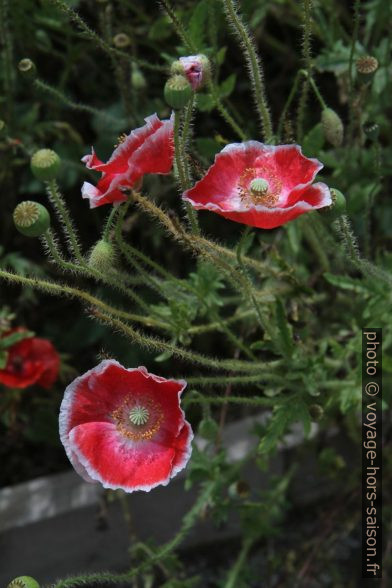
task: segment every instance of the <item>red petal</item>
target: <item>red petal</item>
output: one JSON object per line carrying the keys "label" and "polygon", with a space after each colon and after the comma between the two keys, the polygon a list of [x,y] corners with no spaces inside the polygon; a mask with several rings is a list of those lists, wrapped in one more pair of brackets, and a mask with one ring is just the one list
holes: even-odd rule
{"label": "red petal", "polygon": [[301,149],[298,145],[283,145],[275,147],[274,154],[275,172],[281,181],[285,190],[292,190],[294,187],[311,183],[314,179],[316,175],[324,166],[316,159],[308,158],[303,155]]}
{"label": "red petal", "polygon": [[74,428],[70,433],[70,443],[78,458],[87,471],[90,477],[102,483],[105,488],[117,489],[121,488],[129,492],[137,490],[149,490],[158,485],[166,485],[170,480],[175,452],[171,437],[163,436],[159,443],[151,441],[131,442],[120,435],[113,424],[89,422]]}

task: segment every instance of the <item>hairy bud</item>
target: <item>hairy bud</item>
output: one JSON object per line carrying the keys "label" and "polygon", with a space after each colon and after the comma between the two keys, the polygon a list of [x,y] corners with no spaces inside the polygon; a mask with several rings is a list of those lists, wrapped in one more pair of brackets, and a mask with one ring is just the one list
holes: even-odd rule
{"label": "hairy bud", "polygon": [[324,134],[328,142],[335,147],[341,146],[343,139],[343,135],[344,129],[343,124],[340,118],[337,113],[333,110],[329,108],[325,108],[322,112],[321,121],[323,128]]}
{"label": "hairy bud", "polygon": [[330,206],[326,207],[320,209],[319,212],[326,220],[331,222],[335,220],[346,212],[346,200],[343,194],[339,190],[335,189],[331,189],[332,204]]}
{"label": "hairy bud", "polygon": [[89,256],[88,265],[92,268],[104,273],[111,269],[116,265],[116,253],[111,243],[101,239],[94,246],[91,251]]}
{"label": "hairy bud", "polygon": [[43,235],[48,229],[50,225],[50,216],[48,210],[42,205],[36,202],[30,201],[25,201],[19,204],[18,204],[13,213],[13,218],[15,226],[19,232],[25,236],[32,237],[37,237]]}
{"label": "hairy bud", "polygon": [[136,64],[132,64],[131,79],[131,83],[133,88],[138,91],[145,89],[145,88],[147,84],[146,80],[143,74]]}
{"label": "hairy bud", "polygon": [[202,88],[210,78],[211,74],[211,68],[209,60],[206,56],[201,54],[190,56],[182,57],[171,65],[171,75],[181,75],[185,76],[191,85],[192,89],[196,91]]}

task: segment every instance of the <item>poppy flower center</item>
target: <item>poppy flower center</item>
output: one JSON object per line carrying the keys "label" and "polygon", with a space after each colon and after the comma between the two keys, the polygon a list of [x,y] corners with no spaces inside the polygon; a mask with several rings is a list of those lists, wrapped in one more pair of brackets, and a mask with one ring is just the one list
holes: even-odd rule
{"label": "poppy flower center", "polygon": [[160,429],[163,419],[163,414],[160,406],[151,398],[143,398],[143,402],[139,402],[135,397],[128,396],[117,409],[115,409],[111,415],[118,431],[121,435],[130,440],[135,441],[150,440]]}
{"label": "poppy flower center", "polygon": [[132,424],[137,425],[145,425],[147,422],[149,418],[149,412],[144,406],[136,405],[131,409],[129,414],[129,418]]}
{"label": "poppy flower center", "polygon": [[277,205],[282,188],[282,183],[272,170],[266,167],[246,168],[239,178],[238,188],[241,200],[247,205],[262,205],[269,208],[273,208]]}

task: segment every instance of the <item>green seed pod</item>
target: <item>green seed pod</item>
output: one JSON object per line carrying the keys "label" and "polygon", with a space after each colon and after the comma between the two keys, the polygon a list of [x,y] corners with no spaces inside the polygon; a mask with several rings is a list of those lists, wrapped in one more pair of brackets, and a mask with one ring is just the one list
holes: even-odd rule
{"label": "green seed pod", "polygon": [[20,576],[11,581],[8,585],[7,588],[40,588],[40,587],[37,581],[33,578],[29,576]]}
{"label": "green seed pod", "polygon": [[164,90],[164,97],[168,105],[174,109],[177,110],[181,109],[186,106],[190,99],[192,94],[192,89],[190,84],[184,76],[180,75],[173,76],[166,82]]}
{"label": "green seed pod", "polygon": [[363,126],[363,130],[367,138],[368,138],[372,141],[377,141],[379,134],[380,129],[378,124],[374,123],[368,123]]}
{"label": "green seed pod", "polygon": [[36,202],[30,201],[25,201],[19,204],[18,204],[13,213],[13,218],[15,226],[19,232],[25,236],[32,237],[37,237],[43,235],[48,229],[50,225],[50,216],[48,210],[42,205]]}
{"label": "green seed pod", "polygon": [[131,44],[131,40],[129,36],[127,34],[123,33],[117,33],[113,38],[113,42],[114,46],[120,49],[123,49],[127,47]]}
{"label": "green seed pod", "polygon": [[145,88],[147,84],[146,80],[143,74],[136,64],[132,64],[131,81],[132,86],[135,90],[139,91],[145,89]]}
{"label": "green seed pod", "polygon": [[31,159],[31,168],[32,172],[36,178],[42,181],[49,181],[55,179],[57,175],[60,165],[61,161],[57,153],[52,150],[48,149],[41,149],[34,153]]}
{"label": "green seed pod", "polygon": [[330,206],[320,209],[319,212],[327,221],[331,222],[335,220],[346,212],[346,200],[344,196],[340,191],[335,189],[331,189],[332,204]]}
{"label": "green seed pod", "polygon": [[248,497],[250,493],[250,487],[248,483],[242,480],[238,480],[230,485],[228,489],[228,493],[231,498],[238,499],[243,499]]}
{"label": "green seed pod", "polygon": [[22,76],[26,79],[31,79],[31,80],[35,79],[37,71],[36,72],[36,67],[33,61],[27,58],[25,58],[18,62],[18,69]]}
{"label": "green seed pod", "polygon": [[341,146],[343,139],[343,135],[344,129],[343,124],[340,118],[335,111],[329,108],[322,110],[321,121],[323,128],[325,137],[329,143],[335,147]]}
{"label": "green seed pod", "polygon": [[356,61],[356,68],[359,80],[363,82],[367,82],[371,80],[377,70],[379,66],[378,60],[375,57],[366,55],[359,57]]}
{"label": "green seed pod", "polygon": [[313,421],[320,421],[324,415],[324,411],[322,407],[318,404],[313,404],[309,406],[309,413]]}
{"label": "green seed pod", "polygon": [[91,251],[89,256],[88,265],[92,268],[104,273],[112,269],[116,264],[116,253],[111,243],[101,239],[94,246]]}

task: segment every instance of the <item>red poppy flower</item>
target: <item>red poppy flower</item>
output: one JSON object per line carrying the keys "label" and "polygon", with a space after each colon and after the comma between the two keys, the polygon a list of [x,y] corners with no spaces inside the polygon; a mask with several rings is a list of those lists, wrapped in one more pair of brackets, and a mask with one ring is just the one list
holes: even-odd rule
{"label": "red poppy flower", "polygon": [[147,124],[131,132],[118,146],[114,151],[108,162],[104,163],[97,158],[93,148],[91,155],[87,155],[81,159],[86,164],[87,168],[102,172],[102,176],[96,187],[85,181],[82,187],[82,197],[90,199],[90,207],[94,208],[109,203],[116,204],[124,201],[128,198],[122,189],[132,188],[146,174],[168,174],[172,168],[174,152],[173,137],[173,119],[161,121],[155,113],[144,120]]}
{"label": "red poppy flower", "polygon": [[193,434],[180,406],[180,396],[186,385],[185,381],[168,380],[147,372],[146,368],[126,369],[115,360],[105,360],[96,367],[73,381],[66,389],[60,412],[60,437],[70,460],[75,469],[86,481],[99,482],[106,488],[122,489],[129,493],[138,490],[148,491],[159,485],[167,485],[172,477],[184,468],[190,457]]}
{"label": "red poppy flower", "polygon": [[[48,340],[35,337],[28,337],[7,348],[6,351],[8,353],[7,362],[5,368],[0,370],[0,383],[12,388],[25,388],[34,384],[38,384],[44,388],[50,388],[58,377],[60,363],[60,359],[58,354],[52,343]],[[3,337],[7,337],[17,332],[22,332],[24,328],[16,328],[4,333]]]}
{"label": "red poppy flower", "polygon": [[305,157],[298,145],[285,145],[275,146],[265,145],[256,141],[249,141],[244,143],[227,145],[215,158],[214,163],[203,178],[183,194],[183,199],[191,203],[195,209],[210,210],[231,220],[260,228],[271,229],[282,225],[308,211],[328,206],[332,203],[329,187],[322,183],[311,184],[316,174],[323,166],[318,160]]}

